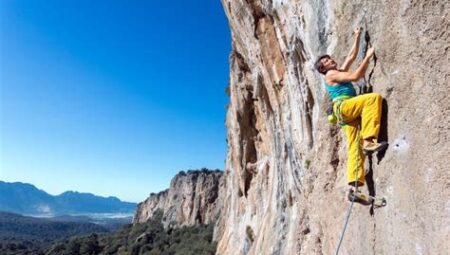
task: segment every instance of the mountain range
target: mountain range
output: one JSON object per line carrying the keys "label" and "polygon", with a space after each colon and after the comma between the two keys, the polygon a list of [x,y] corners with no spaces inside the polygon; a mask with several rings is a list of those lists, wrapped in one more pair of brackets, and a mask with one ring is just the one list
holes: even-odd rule
{"label": "mountain range", "polygon": [[136,208],[136,203],[126,202],[122,201],[115,197],[103,197],[88,193],[82,193],[74,191],[68,191],[56,196],[51,195],[31,184],[18,182],[11,183],[0,181],[0,211],[4,211],[29,215],[48,216],[52,216],[72,214],[102,214],[106,213],[117,214],[133,214]]}

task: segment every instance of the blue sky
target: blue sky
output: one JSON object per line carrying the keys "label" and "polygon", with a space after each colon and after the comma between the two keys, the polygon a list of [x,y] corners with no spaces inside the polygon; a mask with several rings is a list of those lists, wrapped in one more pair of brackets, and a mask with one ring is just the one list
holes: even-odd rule
{"label": "blue sky", "polygon": [[9,182],[18,181],[31,183],[52,194],[58,194],[67,190],[74,190],[102,195],[112,195],[128,201],[142,201],[151,192],[156,192],[168,187],[170,180],[178,171],[203,167],[223,169],[226,151],[225,109],[228,99],[224,92],[228,81],[228,58],[231,46],[229,28],[219,0],[166,1],[162,0],[121,1],[55,0],[44,1],[30,0],[1,0],[0,6],[0,179]]}

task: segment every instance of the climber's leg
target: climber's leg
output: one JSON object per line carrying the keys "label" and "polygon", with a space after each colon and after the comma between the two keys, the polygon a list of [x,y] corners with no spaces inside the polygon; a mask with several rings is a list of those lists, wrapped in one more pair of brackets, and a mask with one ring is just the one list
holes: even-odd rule
{"label": "climber's leg", "polygon": [[381,116],[382,108],[382,98],[380,94],[374,93],[369,93],[371,94],[362,95],[364,101],[364,105],[362,109],[361,118],[361,125],[362,123],[361,132],[361,136],[365,139],[372,138],[376,139],[379,133]]}
{"label": "climber's leg", "polygon": [[358,136],[360,135],[358,130],[359,120],[354,121],[350,122],[344,127],[347,138],[348,150],[347,175],[348,185],[354,186],[356,184],[353,182],[357,181],[358,186],[363,186],[365,181],[364,160],[364,155],[362,151],[362,140]]}
{"label": "climber's leg", "polygon": [[376,139],[377,139],[379,133],[380,127],[380,123],[382,107],[382,98],[379,94],[375,93],[371,93],[362,95],[346,100],[342,103],[341,110],[342,114],[344,117],[344,121],[350,121],[354,120],[359,117],[361,118],[361,136],[364,140],[364,152],[367,154],[382,150],[387,147],[387,143],[377,143]]}

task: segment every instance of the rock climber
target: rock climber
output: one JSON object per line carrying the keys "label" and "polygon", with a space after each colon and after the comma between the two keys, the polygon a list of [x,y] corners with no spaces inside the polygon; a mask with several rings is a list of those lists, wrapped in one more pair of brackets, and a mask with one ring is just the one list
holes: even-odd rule
{"label": "rock climber", "polygon": [[356,58],[359,50],[359,45],[361,33],[361,28],[354,29],[354,39],[352,47],[342,66],[338,67],[337,63],[332,59],[330,55],[324,55],[319,57],[315,64],[316,69],[325,76],[325,86],[330,98],[333,102],[333,112],[344,129],[346,134],[348,147],[347,179],[350,186],[349,197],[354,197],[350,194],[355,194],[355,202],[359,199],[364,200],[368,199],[356,188],[363,186],[365,181],[364,160],[366,155],[386,149],[388,145],[387,142],[378,143],[377,139],[379,132],[382,107],[382,97],[376,93],[365,94],[357,96],[352,83],[358,80],[364,76],[370,61],[375,51],[373,46],[369,48],[365,57],[362,62],[355,71],[351,71],[350,67]]}

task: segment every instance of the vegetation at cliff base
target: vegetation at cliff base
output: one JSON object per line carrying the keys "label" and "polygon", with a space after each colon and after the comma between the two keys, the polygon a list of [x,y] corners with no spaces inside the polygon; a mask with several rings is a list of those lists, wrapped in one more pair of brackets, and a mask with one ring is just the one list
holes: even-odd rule
{"label": "vegetation at cliff base", "polygon": [[106,232],[106,229],[96,224],[85,222],[59,222],[41,218],[28,217],[12,213],[4,212],[0,212],[0,255],[24,255],[28,254],[33,255],[41,255],[45,254],[45,250],[48,249],[55,240],[68,238],[72,236],[83,235],[87,235],[91,233],[99,233]]}
{"label": "vegetation at cliff base", "polygon": [[0,239],[0,254],[3,255],[45,255],[45,249],[49,246],[49,242],[40,240],[28,240],[16,239],[12,238],[7,240]]}
{"label": "vegetation at cliff base", "polygon": [[28,217],[12,213],[0,212],[0,240],[34,240],[45,241],[71,237],[77,235],[86,235],[92,233],[97,233],[106,232],[108,230],[96,224],[85,222],[86,223],[78,222],[56,222],[41,218]]}
{"label": "vegetation at cliff base", "polygon": [[176,228],[168,228],[164,229],[162,222],[162,212],[157,212],[154,217],[145,223],[133,225],[129,225],[114,233],[101,235],[93,234],[88,236],[76,237],[56,243],[47,251],[46,255],[73,255],[96,254],[111,254],[138,255],[144,254],[153,255],[204,255],[215,254],[216,244],[212,239],[213,235],[213,224]]}

